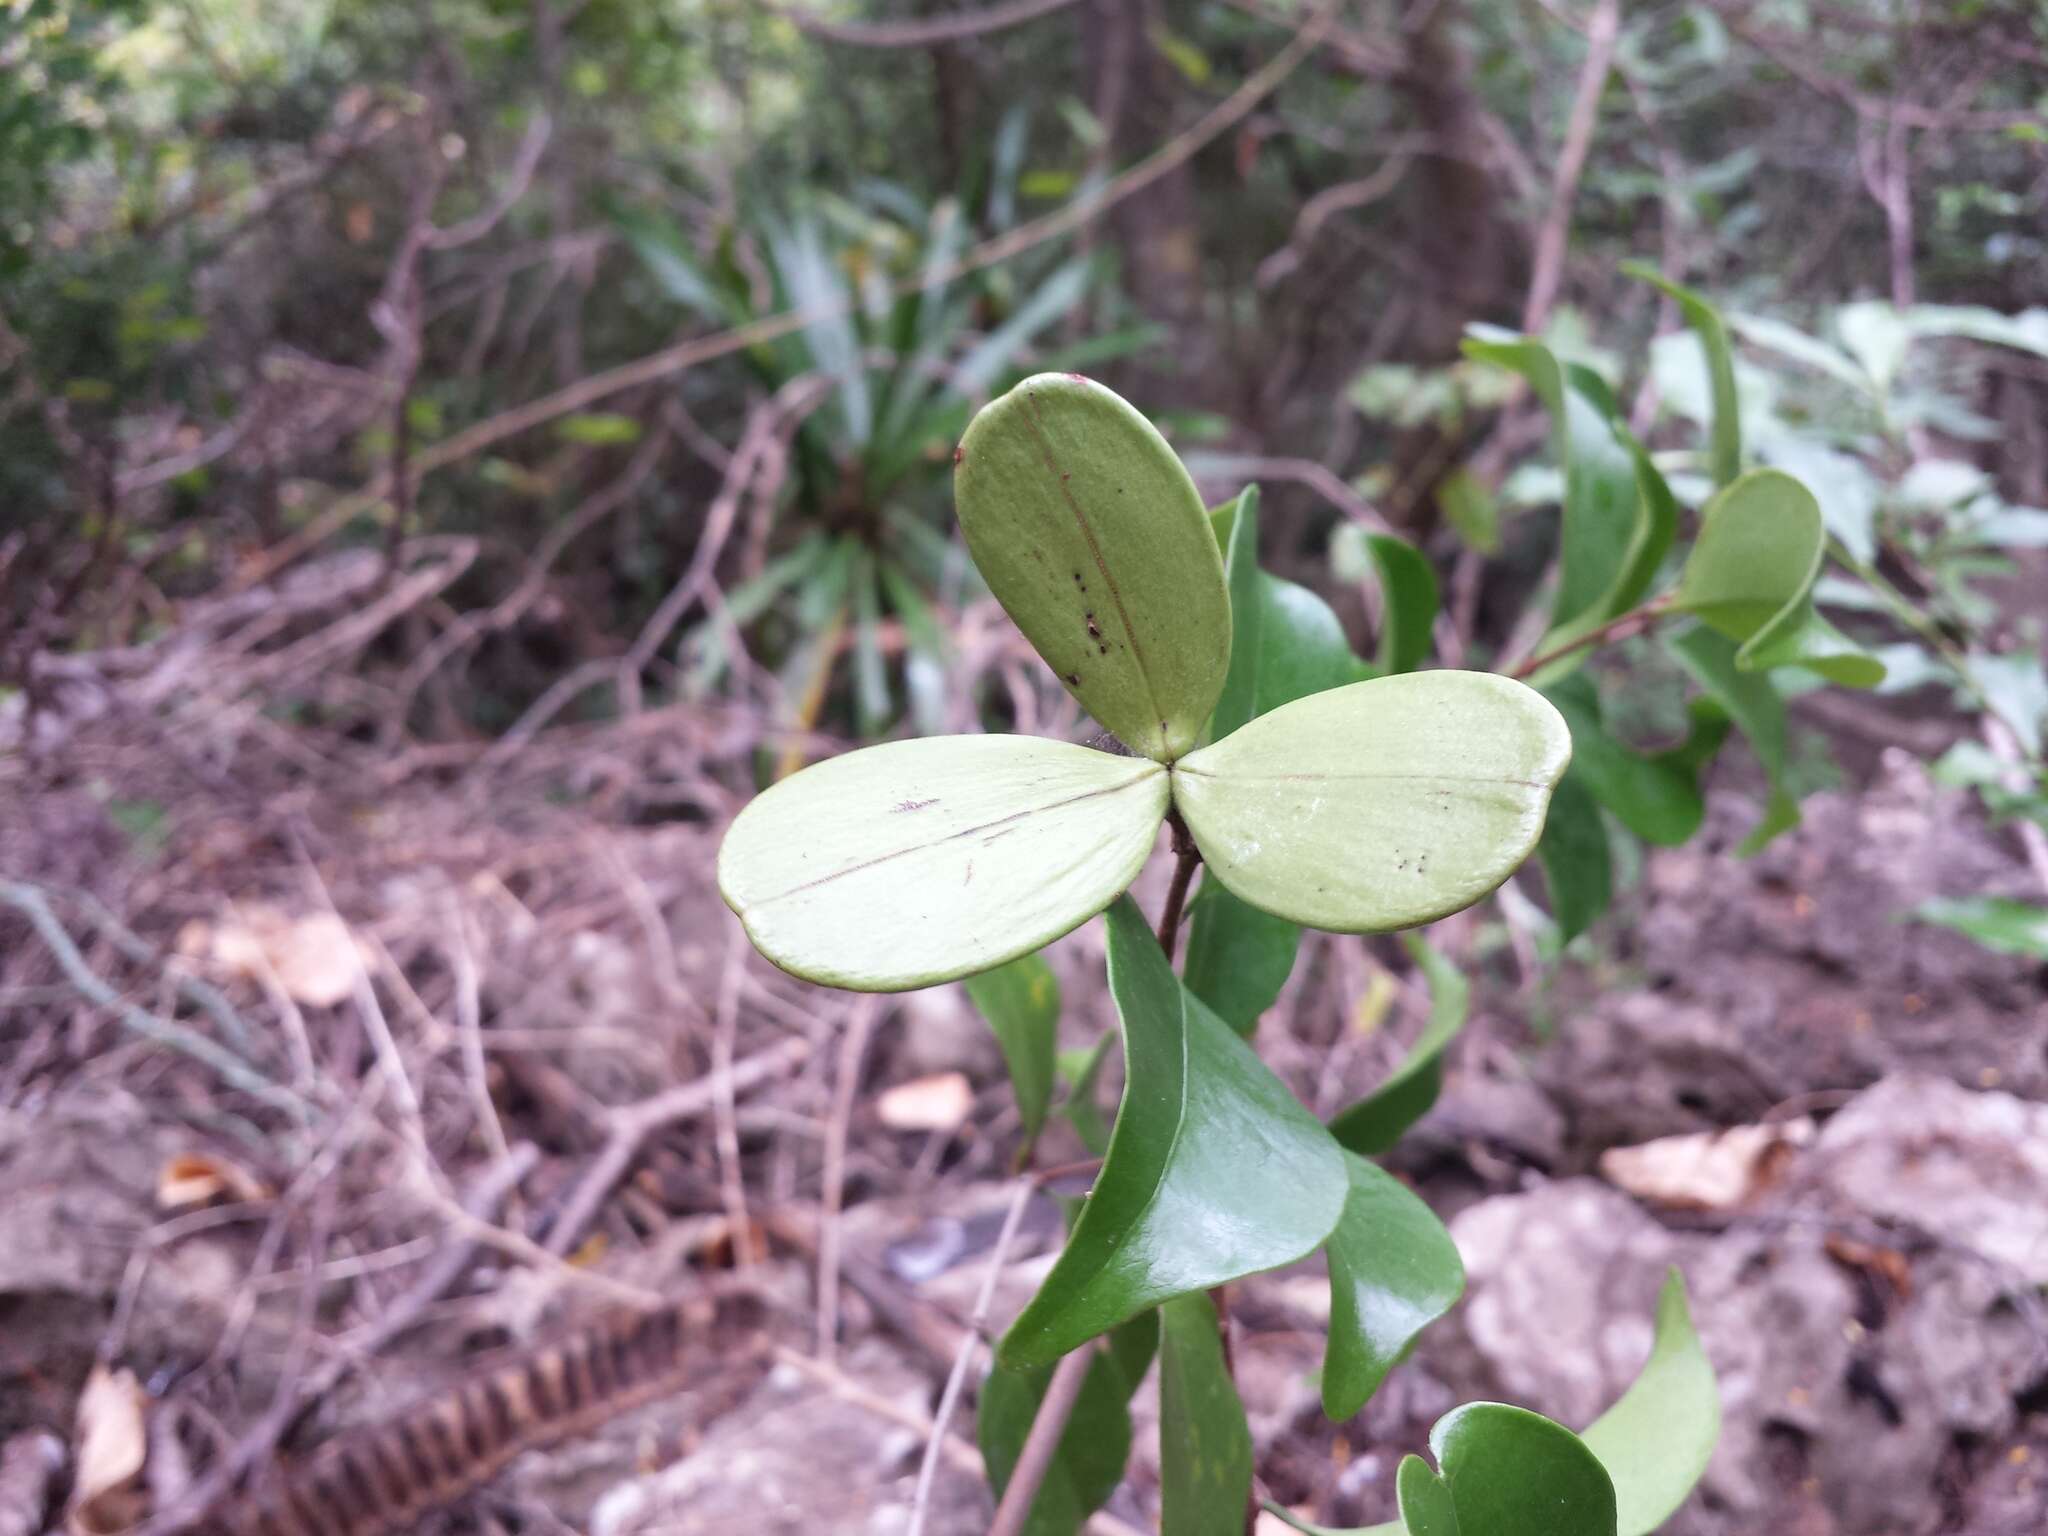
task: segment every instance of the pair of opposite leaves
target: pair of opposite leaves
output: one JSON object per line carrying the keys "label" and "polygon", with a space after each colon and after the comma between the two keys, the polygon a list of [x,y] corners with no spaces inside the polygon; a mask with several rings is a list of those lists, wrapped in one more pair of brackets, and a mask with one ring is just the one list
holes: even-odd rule
{"label": "pair of opposite leaves", "polygon": [[1281,706],[1207,746],[1197,746],[1231,667],[1232,625],[1222,557],[1197,490],[1178,458],[1145,418],[1111,391],[1076,375],[1036,375],[981,410],[955,456],[958,514],[970,551],[993,594],[1083,707],[1139,755],[1123,756],[1042,738],[974,734],[887,743],[822,762],[765,791],[735,820],[719,852],[719,887],[760,951],[785,970],[818,983],[865,991],[908,990],[980,972],[1035,950],[1097,914],[1129,886],[1150,853],[1169,806],[1179,811],[1215,879],[1248,904],[1301,925],[1342,932],[1384,931],[1428,922],[1469,905],[1496,887],[1532,851],[1571,750],[1566,723],[1539,693],[1495,674],[1435,670],[1346,685]]}

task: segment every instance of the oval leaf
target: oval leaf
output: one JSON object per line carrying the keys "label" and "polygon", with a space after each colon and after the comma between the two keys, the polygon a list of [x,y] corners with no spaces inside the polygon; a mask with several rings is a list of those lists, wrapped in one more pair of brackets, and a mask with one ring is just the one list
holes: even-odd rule
{"label": "oval leaf", "polygon": [[1377,1166],[1355,1155],[1346,1155],[1351,1188],[1341,1219],[1327,1242],[1332,1314],[1321,1387],[1325,1415],[1339,1421],[1359,1412],[1422,1328],[1447,1313],[1464,1291],[1465,1275],[1456,1247],[1440,1221],[1419,1197]]}
{"label": "oval leaf", "polygon": [[1232,892],[1255,907],[1307,926],[1342,932],[1383,931],[1426,923],[1468,906],[1498,886],[1533,850],[1542,828],[1546,805],[1569,759],[1570,735],[1556,709],[1532,690],[1507,678],[1476,672],[1438,671],[1377,679],[1324,692],[1283,706],[1174,766],[1173,796],[1211,871]]}
{"label": "oval leaf", "polygon": [[1246,1418],[1223,1353],[1216,1312],[1208,1297],[1199,1292],[1170,1301],[1162,1307],[1160,1401],[1161,1536],[1243,1536],[1253,1468],[1253,1446]]}
{"label": "oval leaf", "polygon": [[1144,417],[1110,390],[1077,375],[1042,374],[1027,379],[976,415],[959,447],[955,480],[959,521],[974,559],[990,589],[1043,658],[1092,716],[1136,751],[1169,762],[1193,746],[1222,689],[1231,647],[1231,618],[1220,553],[1197,490],[1175,453]]}
{"label": "oval leaf", "polygon": [[786,971],[820,984],[865,991],[909,990],[983,971],[1037,949],[1091,917],[1129,885],[1152,848],[1168,796],[1167,776],[1157,765],[1050,740],[981,734],[887,743],[814,765],[767,790],[744,809],[727,833],[717,860],[720,891],[761,953]]}
{"label": "oval leaf", "polygon": [[1616,1491],[1600,1462],[1576,1436],[1559,1424],[1527,1410],[1489,1402],[1464,1405],[1436,1422],[1429,1443],[1450,1493],[1457,1536],[1617,1536]]}
{"label": "oval leaf", "polygon": [[1632,1386],[1580,1436],[1608,1472],[1615,1491],[1620,1536],[1648,1536],[1678,1509],[1706,1469],[1720,1430],[1720,1407],[1716,1379],[1691,1321],[1682,1276],[1672,1271],[1659,1297],[1655,1335],[1650,1356]]}
{"label": "oval leaf", "polygon": [[1150,1306],[1301,1258],[1324,1241],[1341,1216],[1349,1181],[1339,1147],[1256,1055],[1176,978],[1134,903],[1125,897],[1108,914],[1109,979],[1125,1037],[1126,1069],[1124,1097],[1100,1175],[1064,1252],[1000,1344],[1002,1361],[1009,1366],[1043,1365]]}
{"label": "oval leaf", "polygon": [[1825,547],[1825,531],[1817,501],[1802,483],[1779,470],[1761,469],[1743,475],[1713,497],[1703,511],[1700,532],[1684,568],[1677,591],[1677,605],[1740,644],[1759,638],[1767,644],[1777,630],[1797,623],[1798,610],[1819,574]]}

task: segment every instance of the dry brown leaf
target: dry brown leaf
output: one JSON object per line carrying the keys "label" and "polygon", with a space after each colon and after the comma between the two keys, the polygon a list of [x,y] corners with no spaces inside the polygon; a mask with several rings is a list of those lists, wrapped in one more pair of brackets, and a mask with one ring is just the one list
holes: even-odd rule
{"label": "dry brown leaf", "polygon": [[1816,1126],[1809,1116],[1778,1123],[1736,1127],[1723,1131],[1669,1137],[1634,1146],[1609,1149],[1600,1156],[1599,1170],[1608,1181],[1639,1198],[1674,1207],[1711,1211],[1728,1210],[1746,1203],[1776,1180],[1798,1148],[1811,1142]]}
{"label": "dry brown leaf", "polygon": [[877,1112],[884,1126],[901,1131],[948,1131],[958,1128],[971,1112],[974,1094],[967,1076],[956,1071],[935,1074],[901,1083],[881,1093],[877,1102]]}
{"label": "dry brown leaf", "polygon": [[177,1155],[166,1162],[159,1173],[156,1197],[159,1209],[172,1210],[204,1206],[219,1200],[250,1202],[268,1198],[272,1192],[266,1184],[232,1162],[201,1153]]}
{"label": "dry brown leaf", "polygon": [[90,1375],[79,1400],[75,1433],[76,1478],[66,1527],[72,1536],[109,1536],[136,1523],[145,1511],[138,1480],[145,1464],[146,1434],[144,1419],[145,1396],[135,1375],[127,1370],[110,1371],[104,1364],[97,1364]]}
{"label": "dry brown leaf", "polygon": [[373,964],[373,955],[357,942],[345,922],[333,913],[315,913],[293,918],[271,907],[250,905],[210,931],[211,959],[229,970],[259,982],[273,982],[297,1003],[315,1007],[333,1007],[352,996],[359,972]]}

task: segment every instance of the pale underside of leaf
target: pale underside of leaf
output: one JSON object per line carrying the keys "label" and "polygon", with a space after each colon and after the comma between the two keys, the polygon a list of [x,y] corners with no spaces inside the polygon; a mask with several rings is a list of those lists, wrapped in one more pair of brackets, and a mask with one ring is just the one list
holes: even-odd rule
{"label": "pale underside of leaf", "polygon": [[1580,1436],[1608,1472],[1616,1492],[1619,1536],[1649,1536],[1679,1508],[1705,1471],[1720,1431],[1720,1404],[1715,1376],[1692,1323],[1683,1282],[1675,1270],[1660,1292],[1654,1341],[1649,1359],[1629,1389]]}
{"label": "pale underside of leaf", "polygon": [[1294,922],[1339,933],[1384,931],[1426,923],[1468,906],[1498,886],[1535,848],[1551,793],[1570,758],[1570,734],[1555,708],[1524,685],[1487,673],[1434,671],[1377,679],[1327,691],[1283,706],[1178,763],[1173,770],[1173,796],[1211,872],[1241,900]]}
{"label": "pale underside of leaf", "polygon": [[991,591],[1069,690],[1101,723],[1139,753],[1167,762],[1193,745],[1222,688],[1232,640],[1222,560],[1198,492],[1176,455],[1146,419],[1114,393],[1080,376],[1047,374],[1027,379],[978,414],[961,443],[955,476],[957,511],[970,550]]}
{"label": "pale underside of leaf", "polygon": [[787,971],[820,984],[866,991],[908,990],[983,971],[1036,949],[1096,914],[1130,884],[1153,846],[1168,797],[1167,775],[1158,765],[1049,740],[1006,736],[954,736],[884,744],[819,764],[763,792],[735,821],[719,851],[719,887],[760,952]]}

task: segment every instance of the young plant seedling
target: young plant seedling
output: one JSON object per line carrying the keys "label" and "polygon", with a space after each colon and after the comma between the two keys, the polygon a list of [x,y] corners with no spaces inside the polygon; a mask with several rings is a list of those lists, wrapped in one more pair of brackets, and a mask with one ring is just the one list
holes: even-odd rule
{"label": "young plant seedling", "polygon": [[[1140,414],[1106,388],[1073,374],[1030,377],[974,418],[956,456],[957,511],[968,546],[991,590],[1065,687],[1127,750],[1117,752],[1022,736],[972,735],[889,742],[816,765],[766,790],[733,821],[717,861],[721,892],[765,957],[800,978],[857,991],[900,991],[968,977],[1017,1077],[1028,1140],[1047,1117],[1058,992],[1036,950],[1106,910],[1108,974],[1125,1050],[1125,1093],[1093,1187],[1041,1289],[1003,1336],[983,1395],[982,1442],[998,1492],[1008,1490],[1027,1431],[1041,1411],[1071,1414],[1055,1452],[1009,1490],[996,1529],[1070,1536],[1116,1485],[1131,1432],[1127,1402],[1156,1353],[1160,1367],[1165,1536],[1237,1536],[1250,1519],[1251,1446],[1209,1292],[1327,1248],[1333,1295],[1323,1401],[1335,1419],[1356,1413],[1421,1332],[1462,1294],[1463,1272],[1447,1233],[1422,1201],[1370,1160],[1435,1098],[1442,1049],[1464,1018],[1462,983],[1422,940],[1410,943],[1439,1007],[1412,1057],[1379,1092],[1325,1126],[1309,1114],[1242,1038],[1292,966],[1300,925],[1353,934],[1407,929],[1464,909],[1500,885],[1536,848],[1573,748],[1567,720],[1543,694],[1506,676],[1459,670],[1383,672],[1353,658],[1333,615],[1314,597],[1257,569],[1255,490],[1211,515],[1175,453]],[[1524,1410],[1474,1404],[1437,1427],[1438,1473],[1413,1457],[1400,1486],[1410,1536],[1520,1536],[1512,1486],[1556,1491],[1559,1536],[1640,1536],[1683,1500],[1703,1461],[1714,1389],[1674,1282],[1658,1337],[1678,1363],[1658,1375],[1690,1414],[1675,1442],[1624,1422],[1606,1450]],[[1166,823],[1172,827],[1173,881],[1156,934],[1127,893]],[[1171,966],[1184,900],[1196,865],[1209,871],[1193,904],[1186,978]],[[1428,569],[1404,547],[1374,555],[1407,580]],[[1070,1096],[1076,1130],[1092,1142],[1092,1110]],[[1092,1083],[1099,1050],[1072,1072]]]}

